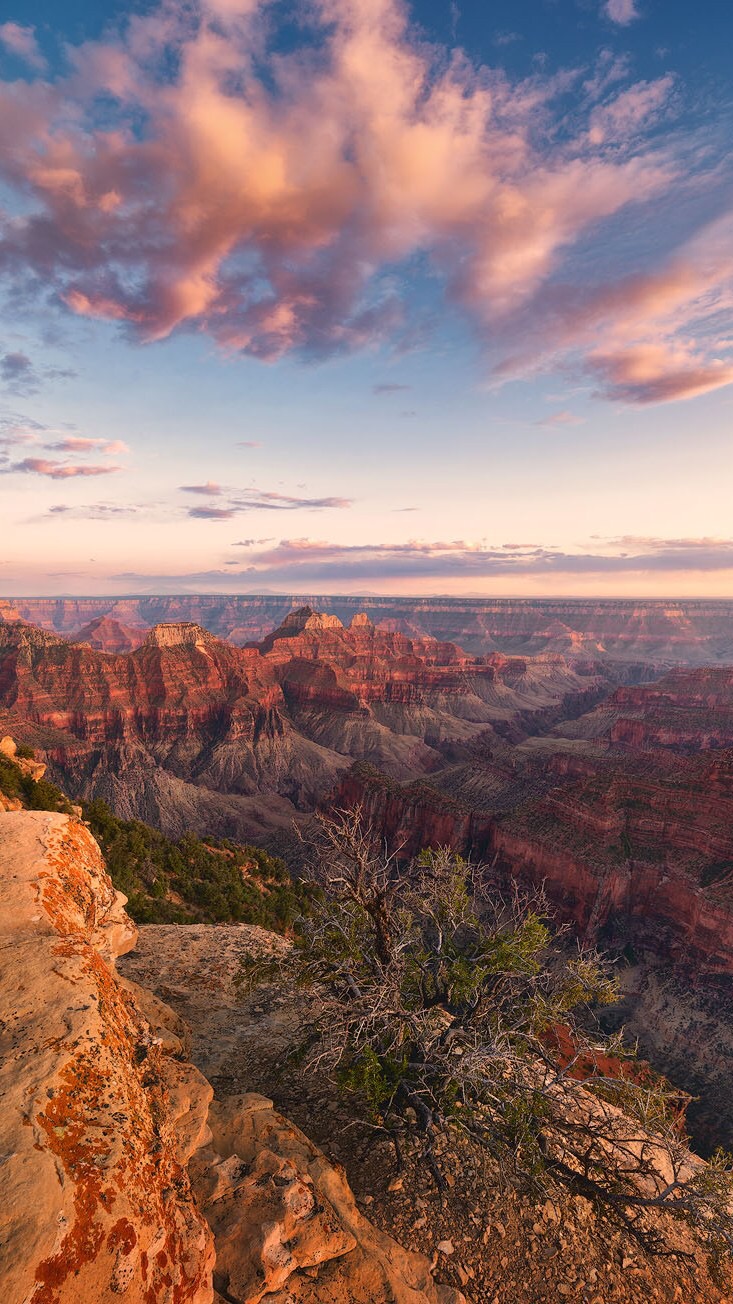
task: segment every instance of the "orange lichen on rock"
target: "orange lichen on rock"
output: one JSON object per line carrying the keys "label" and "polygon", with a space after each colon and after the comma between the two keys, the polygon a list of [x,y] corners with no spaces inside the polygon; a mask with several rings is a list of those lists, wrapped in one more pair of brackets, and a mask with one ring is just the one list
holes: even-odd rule
{"label": "orange lichen on rock", "polygon": [[11,1298],[38,1304],[113,1300],[123,1294],[141,1304],[211,1304],[213,1251],[211,1233],[195,1206],[185,1166],[193,1148],[207,1139],[206,1117],[212,1090],[198,1072],[169,1058],[114,969],[114,958],[134,942],[135,932],[104,869],[99,850],[85,827],[73,818],[41,811],[0,814],[0,905],[4,946],[0,985],[9,1012],[0,1080],[4,1103],[0,1125],[0,1148],[7,1156],[3,1205],[0,1211],[0,1274]]}
{"label": "orange lichen on rock", "polygon": [[[196,1068],[180,1060],[186,1030],[162,1002],[116,973],[115,958],[133,945],[137,933],[107,875],[97,844],[79,819],[55,813],[21,811],[0,814],[0,993],[7,1016],[0,1043],[0,1153],[3,1157],[3,1200],[0,1204],[0,1279],[12,1304],[111,1304],[123,1295],[130,1304],[213,1304],[215,1280],[237,1304],[257,1304],[265,1294],[274,1302],[291,1298],[303,1304],[367,1304],[389,1297],[396,1304],[464,1304],[460,1293],[434,1284],[428,1259],[405,1251],[361,1217],[344,1176],[261,1097],[249,1097],[212,1116],[218,1132],[216,1148],[208,1121],[212,1089]],[[217,1269],[214,1277],[214,1234],[217,1239]]]}

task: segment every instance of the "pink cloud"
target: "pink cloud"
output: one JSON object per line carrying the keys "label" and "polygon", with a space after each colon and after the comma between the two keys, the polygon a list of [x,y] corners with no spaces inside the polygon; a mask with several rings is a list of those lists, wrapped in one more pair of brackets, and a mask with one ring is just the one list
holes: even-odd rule
{"label": "pink cloud", "polygon": [[[499,376],[598,350],[605,356],[644,344],[644,331],[656,326],[654,303],[634,307],[632,277],[618,275],[583,296],[572,289],[572,251],[603,238],[604,224],[650,204],[682,184],[690,166],[672,147],[641,142],[640,133],[664,111],[673,90],[671,77],[626,86],[603,100],[627,75],[627,63],[603,55],[593,76],[571,71],[512,82],[498,70],[471,65],[463,53],[430,50],[411,30],[400,0],[313,0],[307,11],[315,39],[287,53],[272,49],[269,8],[258,0],[199,0],[198,6],[163,6],[130,20],[120,36],[70,50],[71,75],[54,83],[0,84],[0,175],[24,197],[24,208],[0,233],[0,264],[13,276],[29,269],[76,313],[122,323],[141,340],[154,341],[182,328],[208,332],[224,349],[272,360],[291,350],[320,354],[358,349],[409,333],[410,325],[392,269],[404,260],[424,256],[452,302],[468,312],[491,352],[500,351]],[[695,286],[723,288],[726,273],[689,254],[687,298],[678,298],[679,320],[664,326],[673,335],[700,304]],[[637,16],[634,0],[606,0],[607,17],[622,25]],[[705,367],[723,376],[701,331],[691,346]],[[98,95],[116,96],[116,118],[97,126]],[[577,96],[578,131],[567,131],[567,93]],[[658,284],[684,274],[683,260],[670,261]],[[638,339],[626,329],[636,310]],[[600,321],[609,339],[598,340],[595,324]]]}
{"label": "pink cloud", "polygon": [[584,423],[584,418],[578,416],[571,411],[567,410],[559,410],[537,421],[536,425],[552,428],[559,428],[579,425]]}
{"label": "pink cloud", "polygon": [[84,464],[71,464],[34,457],[28,457],[5,468],[5,473],[21,473],[36,474],[59,480],[77,477],[94,477],[113,473],[123,470],[119,466]]}
{"label": "pink cloud", "polygon": [[0,44],[10,53],[14,55],[36,70],[43,70],[46,66],[46,62],[38,46],[35,34],[35,29],[31,26],[23,26],[16,22],[10,21],[0,25]]}
{"label": "pink cloud", "polygon": [[636,0],[605,0],[604,7],[606,15],[612,22],[624,26],[629,24],[640,17],[636,4]]}
{"label": "pink cloud", "polygon": [[652,82],[641,82],[622,92],[610,101],[596,107],[591,113],[589,138],[592,144],[599,145],[605,141],[623,139],[638,131],[656,117],[668,102],[674,86],[674,78],[668,74]]}
{"label": "pink cloud", "polygon": [[53,451],[68,452],[76,452],[99,451],[108,456],[116,456],[129,453],[129,447],[121,440],[109,440],[78,436],[68,436],[46,446]]}
{"label": "pink cloud", "polygon": [[649,343],[630,347],[616,354],[598,353],[591,355],[591,364],[603,382],[605,393],[610,397],[633,403],[648,404],[695,397],[733,383],[733,361],[726,362],[721,359],[706,361],[692,351],[662,343]]}
{"label": "pink cloud", "polygon": [[583,351],[585,369],[602,377],[604,396],[632,403],[664,402],[694,396],[730,384],[733,379],[733,341],[719,337],[718,324],[733,311],[733,215],[727,215],[705,226],[657,271],[620,277],[589,287],[556,284],[542,288],[527,311],[519,315],[511,328],[518,341],[517,352],[509,351],[497,369],[501,376],[518,375],[536,363],[545,364],[572,351]]}

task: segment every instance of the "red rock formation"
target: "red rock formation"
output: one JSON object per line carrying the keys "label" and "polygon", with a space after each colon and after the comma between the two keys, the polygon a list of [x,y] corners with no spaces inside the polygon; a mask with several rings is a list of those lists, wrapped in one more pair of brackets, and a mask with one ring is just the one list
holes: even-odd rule
{"label": "red rock formation", "polygon": [[618,714],[610,733],[611,742],[644,749],[659,747],[688,751],[733,746],[733,666],[703,668],[693,671],[678,671],[667,675],[653,685],[620,688],[609,700],[608,707]]}
{"label": "red rock formation", "polygon": [[129,626],[109,615],[100,615],[75,632],[73,642],[86,643],[96,650],[113,653],[129,652],[140,646],[145,637],[146,629],[140,626]]}
{"label": "red rock formation", "polygon": [[240,644],[262,640],[294,608],[307,603],[315,609],[329,611],[346,623],[361,610],[376,624],[414,638],[431,637],[459,644],[475,655],[493,651],[530,656],[545,652],[653,664],[702,664],[733,660],[733,603],[717,601],[645,601],[562,599],[361,598],[235,595],[180,595],[124,598],[19,598],[0,602],[0,619],[23,620],[69,636],[102,614],[128,625],[152,626],[161,622],[192,621],[229,640]]}
{"label": "red rock formation", "polygon": [[369,760],[398,779],[410,778],[441,767],[446,751],[461,752],[492,729],[522,731],[525,720],[561,716],[605,691],[606,682],[593,665],[570,668],[562,658],[471,658],[455,646],[376,630],[367,619],[346,631],[337,619],[305,610],[295,614],[259,648],[228,645],[194,623],[159,625],[149,632],[141,646],[127,654],[103,653],[84,643],[71,643],[21,622],[0,624],[0,708],[16,732],[24,719],[33,732],[28,741],[43,748],[55,778],[75,796],[103,795],[124,815],[141,815],[175,833],[185,827],[255,837],[266,823],[288,823],[295,808],[311,807],[354,758]]}

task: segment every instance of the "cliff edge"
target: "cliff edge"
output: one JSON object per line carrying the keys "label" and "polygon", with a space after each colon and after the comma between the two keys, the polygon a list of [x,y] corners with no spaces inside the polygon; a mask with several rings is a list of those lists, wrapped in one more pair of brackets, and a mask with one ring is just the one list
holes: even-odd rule
{"label": "cliff edge", "polygon": [[360,1215],[345,1176],[262,1096],[247,1094],[212,1104],[212,1088],[185,1057],[186,1028],[167,1006],[115,972],[115,959],[135,946],[136,929],[124,911],[125,898],[113,889],[96,842],[79,818],[55,813],[14,810],[0,813],[0,992],[8,1017],[1,1037],[0,1098],[0,1275],[7,1304],[177,1304],[260,1304],[365,1304],[383,1298],[398,1304],[463,1304],[459,1292],[434,1284],[427,1258],[400,1247]]}

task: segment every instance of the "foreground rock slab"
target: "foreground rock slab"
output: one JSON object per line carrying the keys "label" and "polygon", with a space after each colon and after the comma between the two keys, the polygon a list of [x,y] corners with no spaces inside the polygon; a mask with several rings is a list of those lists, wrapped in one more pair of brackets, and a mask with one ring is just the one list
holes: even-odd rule
{"label": "foreground rock slab", "polygon": [[4,1304],[206,1304],[255,1304],[464,1304],[460,1292],[434,1284],[426,1257],[405,1250],[360,1215],[344,1174],[266,1099],[252,1094],[223,1100],[210,1109],[213,1088],[185,1058],[187,1029],[160,999],[117,974],[114,960],[134,946],[137,934],[105,870],[98,846],[79,818],[21,810],[0,813],[0,998],[5,1020],[0,1037],[0,1276]]}
{"label": "foreground rock slab", "polygon": [[215,1283],[224,1300],[246,1304],[342,1304],[462,1304],[463,1296],[453,1288],[434,1284],[427,1257],[405,1250],[390,1237],[373,1226],[359,1211],[343,1170],[331,1164],[300,1130],[277,1113],[269,1099],[252,1093],[214,1103],[210,1116],[213,1138],[211,1147],[198,1153],[191,1168],[195,1189],[216,1236],[217,1252]]}

